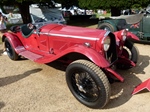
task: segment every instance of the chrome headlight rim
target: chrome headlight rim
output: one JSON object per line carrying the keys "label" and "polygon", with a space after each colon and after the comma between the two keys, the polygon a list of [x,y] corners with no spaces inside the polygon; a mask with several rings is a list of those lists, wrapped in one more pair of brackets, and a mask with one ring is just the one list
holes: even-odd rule
{"label": "chrome headlight rim", "polygon": [[124,41],[128,38],[127,37],[128,29],[124,29],[123,31],[122,29],[121,38],[122,36],[121,40]]}
{"label": "chrome headlight rim", "polygon": [[103,41],[103,48],[105,52],[109,50],[110,46],[111,40],[109,36],[106,36]]}

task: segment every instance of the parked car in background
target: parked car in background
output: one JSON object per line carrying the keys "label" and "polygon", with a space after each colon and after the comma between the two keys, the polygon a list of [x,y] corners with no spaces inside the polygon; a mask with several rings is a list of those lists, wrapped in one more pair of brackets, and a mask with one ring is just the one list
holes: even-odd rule
{"label": "parked car in background", "polygon": [[50,22],[51,24],[51,22],[55,23],[53,22],[57,23],[66,24],[66,21],[63,16],[61,10],[58,10],[60,9],[56,7],[56,8],[44,6],[45,5],[41,6],[37,5],[39,4],[34,4],[30,5],[30,11],[32,22],[32,23],[47,22],[45,23]]}
{"label": "parked car in background", "polygon": [[[40,4],[31,4],[29,7],[29,9],[31,17],[32,23],[36,23],[53,22],[57,23],[66,24],[66,21],[63,16],[61,10],[60,11],[58,7],[49,7],[44,5],[44,3],[41,7]],[[14,13],[7,14],[7,16],[10,24],[11,23],[15,24],[18,23],[23,23],[22,20],[21,13],[20,15],[19,10],[17,7],[15,10],[14,8]]]}
{"label": "parked car in background", "polygon": [[91,108],[97,109],[98,108],[103,108],[108,102],[110,98],[111,92],[110,83],[116,80],[122,82],[125,80],[120,74],[115,71],[115,68],[127,70],[135,66],[138,60],[138,50],[136,47],[129,39],[130,38],[138,40],[138,37],[131,33],[126,30],[123,30],[113,33],[109,31],[89,28],[70,26],[53,22],[49,22],[38,25],[39,23],[30,24],[26,24],[19,26],[15,26],[11,27],[11,32],[7,32],[3,35],[2,40],[5,44],[6,49],[8,56],[11,60],[18,60],[22,56],[26,58],[34,61],[38,63],[49,63],[56,60],[63,62],[67,65],[66,72],[66,81],[69,88],[72,93],[77,100],[83,104]]}
{"label": "parked car in background", "polygon": [[147,10],[143,10],[142,13],[131,15],[122,15],[118,17],[113,17],[101,19],[98,23],[98,27],[96,28],[101,29],[108,30],[113,32],[118,31],[123,29],[127,29],[131,32],[138,36],[141,41],[145,41],[149,42],[150,40],[150,5],[145,9]]}
{"label": "parked car in background", "polygon": [[70,11],[62,11],[63,16],[64,18],[68,18],[73,15],[72,14]]}
{"label": "parked car in background", "polygon": [[7,22],[10,24],[23,23],[22,20],[21,14],[17,13],[11,13],[11,12],[7,14],[2,11],[0,7],[0,11],[4,17],[5,16],[7,18]]}
{"label": "parked car in background", "polygon": [[[71,19],[70,18],[72,15],[72,13],[68,10],[62,10],[62,14],[65,20],[67,21]],[[66,23],[67,23],[68,22],[66,22]]]}

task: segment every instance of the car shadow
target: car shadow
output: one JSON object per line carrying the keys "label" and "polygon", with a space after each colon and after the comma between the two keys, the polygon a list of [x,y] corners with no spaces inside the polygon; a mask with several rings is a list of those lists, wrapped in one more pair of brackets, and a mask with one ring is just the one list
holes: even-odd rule
{"label": "car shadow", "polygon": [[3,55],[3,50],[0,50],[0,56]]}
{"label": "car shadow", "polygon": [[0,102],[0,111],[5,105],[5,103],[4,102]]}
{"label": "car shadow", "polygon": [[68,64],[63,62],[59,60],[57,60],[50,63],[47,63],[46,65],[54,68],[58,70],[64,71],[64,73],[66,69],[68,65]]}
{"label": "car shadow", "polygon": [[132,96],[132,93],[135,87],[142,82],[138,77],[136,77],[130,70],[128,71],[123,71],[125,72],[121,71],[119,73],[124,77],[125,81],[123,83],[121,82],[116,82],[112,84],[111,85],[111,95],[110,100],[106,106],[105,105],[104,109],[108,109],[117,107],[122,105],[129,101]]}
{"label": "car shadow", "polygon": [[[139,55],[139,59],[137,64],[136,67],[134,67],[128,70],[121,70],[117,69],[116,72],[120,74],[123,78],[124,76],[125,81],[123,82],[115,82],[110,85],[111,87],[111,95],[110,100],[106,106],[105,105],[104,109],[108,109],[117,107],[124,104],[129,101],[132,96],[132,93],[136,86],[137,86],[142,83],[141,79],[137,76],[140,74],[140,75],[144,75],[148,74],[144,71],[145,68],[149,66],[149,62],[150,58],[148,55]],[[65,71],[67,66],[67,64],[65,64],[59,61],[56,61],[48,64],[47,65],[59,70]],[[146,91],[142,90],[145,92],[148,92]]]}
{"label": "car shadow", "polygon": [[[139,74],[142,75],[147,75],[147,74],[144,70],[148,65],[149,67],[149,63],[150,57],[146,55],[139,55],[139,60],[136,66],[136,67],[133,68],[128,70],[117,70],[116,69],[117,73],[121,74],[121,76],[123,76],[125,80],[122,84],[122,82],[115,82],[112,84],[111,85],[111,95],[110,100],[106,106],[105,105],[104,109],[108,109],[117,107],[124,104],[129,101],[132,96],[132,93],[136,86],[137,86],[142,83],[142,82],[138,76]],[[148,92],[143,90],[143,91],[138,92],[141,93]]]}
{"label": "car shadow", "polygon": [[133,67],[132,70],[134,73],[135,74],[141,74],[145,75],[146,74],[144,70],[148,65],[149,67],[150,62],[149,64],[150,58],[150,56],[146,55],[141,55],[140,53],[139,57],[138,62],[136,66],[137,67]]}
{"label": "car shadow", "polygon": [[[20,55],[18,60],[14,60],[17,61],[21,61],[28,60],[28,59],[22,56],[21,57]],[[3,50],[0,50],[0,56],[4,55],[3,52]],[[7,55],[6,54],[6,56],[7,56]]]}
{"label": "car shadow", "polygon": [[0,87],[1,87],[11,84],[24,78],[30,75],[40,71],[43,70],[41,68],[37,68],[37,69],[30,70],[26,72],[25,72],[22,74],[11,76],[6,77],[2,78],[0,78]]}

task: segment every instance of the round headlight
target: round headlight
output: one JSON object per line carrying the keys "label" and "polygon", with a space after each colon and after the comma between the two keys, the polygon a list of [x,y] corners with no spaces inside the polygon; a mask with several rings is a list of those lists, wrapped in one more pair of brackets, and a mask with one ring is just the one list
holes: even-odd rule
{"label": "round headlight", "polygon": [[124,35],[123,37],[122,35],[122,40],[125,41],[127,37]]}
{"label": "round headlight", "polygon": [[122,41],[125,41],[127,37],[128,29],[124,29],[124,31],[123,29],[121,35],[122,37]]}
{"label": "round headlight", "polygon": [[104,51],[108,51],[109,47],[110,47],[110,43],[111,41],[109,36],[108,36],[104,39],[103,44]]}

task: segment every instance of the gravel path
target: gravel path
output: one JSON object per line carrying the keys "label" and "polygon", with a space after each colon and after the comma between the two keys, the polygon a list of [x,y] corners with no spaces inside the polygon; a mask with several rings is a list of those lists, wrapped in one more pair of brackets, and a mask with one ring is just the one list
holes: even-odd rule
{"label": "gravel path", "polygon": [[[132,96],[131,94],[135,86],[136,86],[150,77],[150,68],[149,64],[150,60],[150,46],[146,45],[136,44],[140,52],[139,61],[137,66],[127,71],[118,71],[125,79],[125,83],[118,82],[111,84],[112,92],[112,96],[110,101],[107,106],[103,109],[98,109],[96,110],[86,107],[80,103],[73,97],[66,84],[64,67],[59,62],[52,63],[48,65],[44,64],[40,64],[27,60],[14,61],[10,60],[7,56],[0,55],[0,112],[143,112],[150,112],[150,92],[146,91],[141,92]],[[0,54],[2,51],[2,47],[0,44]]]}

